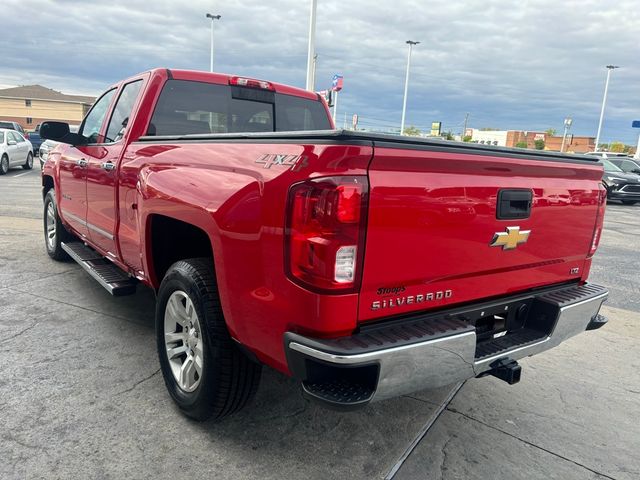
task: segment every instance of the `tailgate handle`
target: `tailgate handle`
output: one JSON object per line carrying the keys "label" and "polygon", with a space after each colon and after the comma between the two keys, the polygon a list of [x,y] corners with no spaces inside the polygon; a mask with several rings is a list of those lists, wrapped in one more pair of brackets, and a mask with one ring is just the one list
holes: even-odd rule
{"label": "tailgate handle", "polygon": [[511,190],[503,189],[498,192],[497,211],[496,215],[497,219],[524,219],[529,218],[531,212],[532,198],[532,191],[524,189],[515,189]]}

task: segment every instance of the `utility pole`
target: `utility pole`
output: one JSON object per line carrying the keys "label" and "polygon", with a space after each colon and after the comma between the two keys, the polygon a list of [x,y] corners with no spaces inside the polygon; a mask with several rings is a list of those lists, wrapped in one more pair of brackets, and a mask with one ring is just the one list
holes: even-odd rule
{"label": "utility pole", "polygon": [[406,107],[408,90],[409,77],[412,47],[420,43],[419,41],[413,41],[409,40],[405,43],[409,45],[409,48],[406,73],[405,81],[404,94],[401,124],[400,134],[403,135],[404,131],[406,111]]}
{"label": "utility pole", "polygon": [[467,125],[469,116],[469,112],[467,112],[465,116],[463,131],[461,137],[461,141],[464,141],[464,137],[466,136]]}
{"label": "utility pole", "polygon": [[604,93],[599,122],[595,144],[595,151],[598,151],[603,121],[606,103],[609,83],[612,70],[619,68],[619,66],[611,65],[606,65],[607,73]]}
{"label": "utility pole", "polygon": [[306,90],[310,91],[314,91],[315,87],[315,47],[315,36],[316,20],[317,0],[312,0],[311,3],[310,19],[309,24],[308,52],[307,67],[306,86]]}
{"label": "utility pole", "polygon": [[568,131],[570,128],[572,124],[572,118],[568,117],[567,116],[564,120],[564,132],[562,140],[560,153],[563,153],[564,151],[565,144]]}
{"label": "utility pole", "polygon": [[213,15],[207,12],[206,17],[211,19],[210,38],[210,72],[213,72],[214,56],[214,20],[220,20],[222,15]]}

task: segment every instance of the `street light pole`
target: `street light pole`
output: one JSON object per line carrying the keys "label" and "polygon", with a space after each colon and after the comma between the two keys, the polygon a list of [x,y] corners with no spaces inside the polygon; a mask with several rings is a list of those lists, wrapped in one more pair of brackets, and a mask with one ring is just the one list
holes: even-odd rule
{"label": "street light pole", "polygon": [[598,150],[600,139],[604,115],[607,96],[610,77],[612,70],[619,68],[619,66],[611,65],[607,65],[607,74],[604,93],[599,122],[595,144],[595,151],[597,152]]}
{"label": "street light pole", "polygon": [[220,20],[221,15],[213,15],[207,12],[206,17],[211,19],[210,38],[210,72],[213,72],[214,54],[214,20]]}
{"label": "street light pole", "polygon": [[310,91],[314,91],[315,78],[315,36],[316,20],[317,0],[312,0],[311,5],[309,27],[308,50],[306,85],[306,90]]}
{"label": "street light pole", "polygon": [[408,87],[410,67],[412,48],[415,45],[419,44],[419,42],[409,40],[405,42],[409,45],[409,48],[406,73],[404,92],[403,106],[402,113],[400,134],[403,135],[404,133],[406,110]]}
{"label": "street light pole", "polygon": [[568,131],[570,128],[572,124],[572,118],[568,117],[567,116],[564,120],[564,132],[561,147],[560,153],[564,152],[565,143]]}

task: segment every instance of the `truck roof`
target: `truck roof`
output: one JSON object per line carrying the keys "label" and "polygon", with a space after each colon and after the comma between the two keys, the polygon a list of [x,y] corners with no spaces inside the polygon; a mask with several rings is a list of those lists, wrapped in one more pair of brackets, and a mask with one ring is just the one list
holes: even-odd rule
{"label": "truck roof", "polygon": [[138,74],[113,85],[114,87],[120,84],[126,83],[144,73],[148,73],[154,76],[160,76],[164,78],[191,81],[219,84],[225,85],[229,84],[229,80],[234,77],[238,77],[268,82],[272,85],[277,93],[296,96],[313,100],[318,100],[318,94],[304,89],[253,77],[215,72],[209,72],[193,70],[162,68],[158,67]]}

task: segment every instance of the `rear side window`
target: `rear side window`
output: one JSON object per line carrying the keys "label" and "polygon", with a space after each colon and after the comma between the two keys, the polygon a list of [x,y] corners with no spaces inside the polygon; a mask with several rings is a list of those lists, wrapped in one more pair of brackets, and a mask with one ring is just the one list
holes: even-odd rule
{"label": "rear side window", "polygon": [[331,128],[323,103],[319,101],[255,89],[181,80],[168,80],[165,85],[158,101],[146,135],[178,135],[220,133],[268,132],[280,131],[323,130]]}
{"label": "rear side window", "polygon": [[0,144],[4,144],[4,132],[0,132]]}

